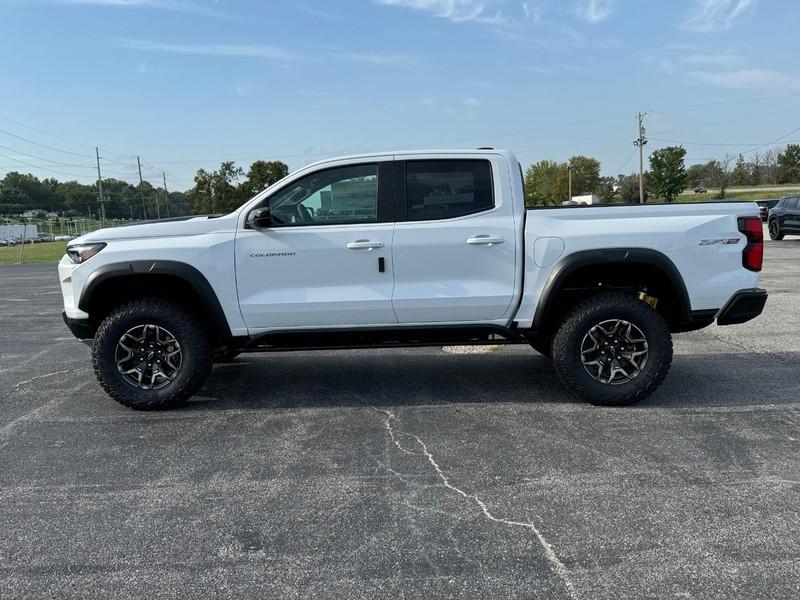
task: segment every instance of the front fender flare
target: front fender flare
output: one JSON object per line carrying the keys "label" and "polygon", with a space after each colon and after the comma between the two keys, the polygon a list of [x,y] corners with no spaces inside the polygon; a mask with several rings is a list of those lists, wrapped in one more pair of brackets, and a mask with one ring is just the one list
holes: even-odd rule
{"label": "front fender flare", "polygon": [[224,312],[215,291],[204,275],[196,268],[188,264],[176,261],[154,260],[142,260],[107,264],[97,268],[88,278],[78,301],[78,309],[88,313],[92,302],[93,295],[101,284],[111,279],[153,275],[158,275],[174,277],[182,280],[194,290],[203,303],[205,309],[212,321],[211,325],[214,333],[223,338],[231,338],[231,330]]}

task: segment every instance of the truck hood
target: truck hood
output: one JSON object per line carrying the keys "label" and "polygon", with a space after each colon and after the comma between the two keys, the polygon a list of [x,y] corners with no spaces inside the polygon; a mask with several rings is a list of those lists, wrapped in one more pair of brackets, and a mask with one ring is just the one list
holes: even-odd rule
{"label": "truck hood", "polygon": [[104,242],[116,240],[124,240],[197,235],[214,232],[235,231],[238,213],[232,213],[228,215],[207,215],[180,217],[147,221],[111,228],[107,228],[88,233],[71,241],[70,245],[85,243]]}

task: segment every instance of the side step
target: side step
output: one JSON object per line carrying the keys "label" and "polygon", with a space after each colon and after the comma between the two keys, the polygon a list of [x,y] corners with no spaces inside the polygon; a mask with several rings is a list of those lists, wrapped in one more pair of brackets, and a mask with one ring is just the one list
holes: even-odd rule
{"label": "side step", "polygon": [[247,352],[271,352],[301,350],[319,350],[342,349],[418,347],[452,345],[529,344],[528,340],[520,331],[498,326],[433,326],[428,328],[410,327],[397,327],[374,329],[350,329],[296,330],[271,332],[252,339],[238,349]]}

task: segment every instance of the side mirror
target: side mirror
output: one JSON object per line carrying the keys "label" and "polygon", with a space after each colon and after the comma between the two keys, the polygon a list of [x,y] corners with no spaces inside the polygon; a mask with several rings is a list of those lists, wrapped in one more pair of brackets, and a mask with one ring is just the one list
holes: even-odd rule
{"label": "side mirror", "polygon": [[249,214],[246,223],[251,229],[261,229],[269,227],[272,225],[272,221],[270,209],[268,206],[253,210]]}

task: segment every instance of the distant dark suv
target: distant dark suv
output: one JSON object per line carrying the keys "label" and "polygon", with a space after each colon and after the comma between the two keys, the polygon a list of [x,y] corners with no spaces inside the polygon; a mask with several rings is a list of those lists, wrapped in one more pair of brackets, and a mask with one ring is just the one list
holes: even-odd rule
{"label": "distant dark suv", "polygon": [[768,217],[768,228],[771,240],[781,240],[787,234],[793,234],[800,235],[800,196],[791,196],[780,199],[774,207],[769,210]]}
{"label": "distant dark suv", "polygon": [[778,204],[779,200],[775,199],[776,200],[763,200],[755,202],[758,204],[762,221],[766,223],[768,220],[768,216],[769,210],[773,208]]}

